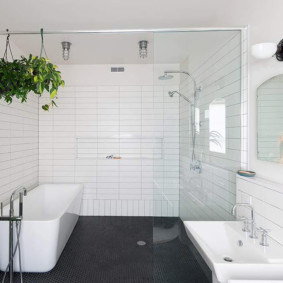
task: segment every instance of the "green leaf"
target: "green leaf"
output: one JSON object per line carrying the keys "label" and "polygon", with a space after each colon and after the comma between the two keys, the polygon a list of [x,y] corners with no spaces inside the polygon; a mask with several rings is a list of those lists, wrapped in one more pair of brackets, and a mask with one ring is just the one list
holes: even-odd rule
{"label": "green leaf", "polygon": [[57,94],[57,90],[55,88],[52,92],[52,88],[51,91],[51,96],[50,94],[51,99],[55,98],[56,94]]}
{"label": "green leaf", "polygon": [[52,106],[54,106],[58,107],[54,100],[52,100]]}
{"label": "green leaf", "polygon": [[36,90],[39,95],[40,92],[40,85],[41,85],[39,81],[36,85]]}
{"label": "green leaf", "polygon": [[49,106],[50,105],[46,104],[42,106],[42,109],[45,111],[49,111]]}

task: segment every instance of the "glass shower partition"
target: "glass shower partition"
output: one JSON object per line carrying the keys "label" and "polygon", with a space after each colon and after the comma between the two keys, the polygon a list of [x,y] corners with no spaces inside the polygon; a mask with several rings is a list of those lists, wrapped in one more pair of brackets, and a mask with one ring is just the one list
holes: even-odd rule
{"label": "glass shower partition", "polygon": [[[173,267],[177,269],[171,272],[171,282],[184,282],[182,278],[191,278],[191,280],[200,280],[202,274],[210,274],[186,236],[182,221],[203,221],[232,220],[231,209],[236,202],[236,172],[247,163],[243,158],[243,119],[242,86],[242,34],[240,30],[219,31],[157,32],[154,36],[154,101],[157,102],[155,115],[159,115],[161,120],[158,137],[163,139],[162,158],[154,159],[153,178],[154,187],[153,198],[154,225],[153,229],[154,267],[154,276],[155,282],[161,282],[164,271],[164,260],[168,265],[168,269]],[[197,264],[188,264],[184,258],[189,258]],[[204,273],[198,273],[199,262]],[[196,266],[193,271],[190,266]]]}

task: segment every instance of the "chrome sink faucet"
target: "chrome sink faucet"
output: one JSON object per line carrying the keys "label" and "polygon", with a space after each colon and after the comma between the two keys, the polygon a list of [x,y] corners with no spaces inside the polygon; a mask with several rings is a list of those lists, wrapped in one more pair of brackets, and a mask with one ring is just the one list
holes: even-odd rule
{"label": "chrome sink faucet", "polygon": [[236,211],[238,207],[245,207],[250,209],[251,213],[250,226],[251,224],[250,233],[250,238],[257,239],[257,231],[255,222],[254,211],[253,206],[248,203],[237,203],[233,206],[232,211],[232,215],[235,216],[236,216]]}

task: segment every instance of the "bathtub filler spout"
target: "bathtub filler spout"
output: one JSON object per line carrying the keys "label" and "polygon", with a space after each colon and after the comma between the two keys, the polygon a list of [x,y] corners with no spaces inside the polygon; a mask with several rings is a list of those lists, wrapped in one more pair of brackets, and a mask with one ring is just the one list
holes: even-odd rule
{"label": "bathtub filler spout", "polygon": [[[5,275],[9,268],[9,271],[10,283],[13,283],[14,263],[14,253],[15,255],[14,246],[14,222],[18,223],[22,220],[23,214],[23,196],[27,196],[27,191],[25,187],[20,187],[15,190],[11,193],[10,201],[9,216],[3,216],[3,203],[1,203],[1,212],[0,221],[9,221],[9,257],[8,266],[6,270]],[[19,195],[19,215],[17,216],[14,215],[14,201],[15,197],[18,193]],[[19,237],[19,234],[17,230],[17,237]],[[19,239],[16,240],[19,241]]]}
{"label": "bathtub filler spout", "polygon": [[26,196],[27,194],[27,189],[23,187],[21,187],[17,189],[11,194],[10,201],[10,217],[14,216],[14,199],[16,194],[18,193],[19,195],[19,216],[22,217],[23,211],[23,196]]}

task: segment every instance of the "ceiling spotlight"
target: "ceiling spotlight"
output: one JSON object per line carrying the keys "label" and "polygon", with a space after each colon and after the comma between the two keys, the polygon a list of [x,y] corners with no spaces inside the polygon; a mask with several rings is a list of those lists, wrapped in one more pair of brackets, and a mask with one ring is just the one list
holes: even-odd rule
{"label": "ceiling spotlight", "polygon": [[69,42],[63,41],[65,42],[60,43],[62,44],[63,52],[63,58],[65,61],[69,60],[70,55],[70,51],[71,43]]}
{"label": "ceiling spotlight", "polygon": [[139,42],[139,52],[140,58],[144,59],[147,58],[147,54],[148,52],[147,48],[148,44],[148,41],[144,40],[140,41]]}

